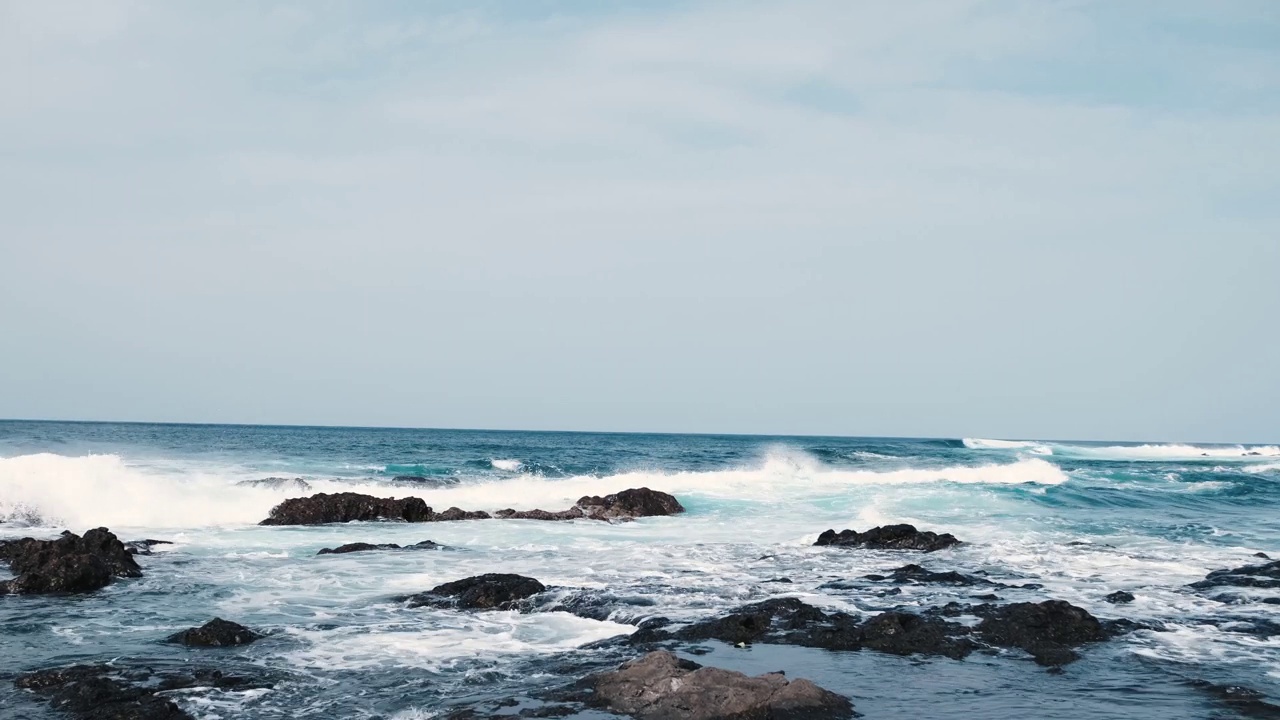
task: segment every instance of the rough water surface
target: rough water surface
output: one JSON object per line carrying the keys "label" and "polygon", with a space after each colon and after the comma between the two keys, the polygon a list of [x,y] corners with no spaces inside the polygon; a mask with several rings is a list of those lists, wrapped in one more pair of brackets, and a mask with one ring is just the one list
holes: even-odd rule
{"label": "rough water surface", "polygon": [[[676,627],[717,617],[750,603],[786,596],[863,619],[890,610],[917,613],[946,606],[1067,601],[1104,621],[1128,620],[1123,633],[1076,648],[1079,661],[1047,669],[1019,649],[982,649],[961,660],[756,643],[740,647],[712,640],[671,644],[680,657],[754,677],[780,670],[847,697],[865,717],[929,717],[933,707],[954,718],[1071,718],[1272,717],[1280,698],[1280,585],[1266,568],[1280,556],[1280,447],[1269,446],[663,435],[0,422],[0,540],[108,528],[126,543],[155,538],[173,544],[135,544],[142,577],[120,577],[90,594],[0,596],[0,718],[66,718],[40,696],[13,684],[21,673],[74,664],[109,663],[125,674],[209,667],[252,682],[174,688],[161,694],[195,718],[431,718],[471,709],[478,717],[536,711],[553,691],[642,655],[645,649],[616,639],[659,617]],[[570,508],[581,498],[643,487],[673,494],[687,512],[623,522],[498,519],[443,522],[362,522],[308,526],[259,526],[282,500],[324,492],[422,498],[429,507],[486,511]],[[404,598],[487,573],[531,577],[547,589],[499,611],[414,604]],[[813,544],[827,529],[865,531],[899,523],[961,541],[933,552]],[[251,644],[195,648],[164,640],[217,617],[241,624],[262,636]],[[355,542],[371,546],[362,552],[316,553]],[[607,717],[605,710],[582,707],[581,717]],[[412,549],[429,540],[444,551]],[[978,623],[953,611],[947,621]]]}

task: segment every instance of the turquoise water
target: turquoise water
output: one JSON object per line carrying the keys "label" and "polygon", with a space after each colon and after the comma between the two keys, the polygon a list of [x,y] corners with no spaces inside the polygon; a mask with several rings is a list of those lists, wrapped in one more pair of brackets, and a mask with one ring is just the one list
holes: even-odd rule
{"label": "turquoise water", "polygon": [[[17,672],[71,662],[128,658],[156,665],[209,657],[157,640],[218,614],[272,634],[254,645],[217,653],[216,663],[276,678],[274,689],[180,697],[190,713],[207,718],[425,718],[484,699],[518,697],[622,660],[618,648],[583,646],[628,632],[645,617],[699,618],[766,597],[793,594],[813,604],[856,612],[933,606],[970,595],[966,588],[908,587],[891,599],[819,586],[910,563],[1044,585],[1042,590],[1001,593],[1011,600],[1065,599],[1106,618],[1125,617],[1163,624],[1086,650],[1084,659],[1056,676],[1015,655],[927,660],[758,646],[748,650],[712,646],[702,661],[756,672],[783,669],[849,695],[867,717],[920,717],[922,703],[945,703],[950,717],[1231,717],[1189,681],[1248,685],[1276,699],[1280,690],[1280,606],[1263,602],[1273,591],[1249,590],[1227,604],[1185,587],[1214,569],[1249,564],[1257,551],[1280,556],[1280,448],[1267,446],[664,435],[0,422],[0,538],[108,526],[125,539],[162,538],[176,543],[142,562],[146,576],[79,598],[0,597],[0,717],[48,717],[45,707],[10,689]],[[631,523],[491,521],[414,525],[381,523],[302,528],[257,527],[276,502],[308,492],[235,485],[269,476],[305,478],[317,491],[352,490],[387,496],[418,495],[434,507],[563,509],[581,496],[643,486],[674,493],[690,512]],[[402,607],[391,598],[481,572],[519,572],[563,590],[596,590],[627,598],[607,620],[556,612],[468,614]],[[960,536],[965,546],[923,557],[811,547],[821,530],[869,527],[890,522],[907,522]],[[315,557],[317,549],[354,541],[412,543],[429,538],[458,550]],[[1119,588],[1138,596],[1131,605],[1112,606],[1101,599]]]}

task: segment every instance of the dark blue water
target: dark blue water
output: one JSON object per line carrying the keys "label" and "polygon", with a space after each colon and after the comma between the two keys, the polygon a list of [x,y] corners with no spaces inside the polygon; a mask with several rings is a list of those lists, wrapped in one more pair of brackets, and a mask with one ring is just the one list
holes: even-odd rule
{"label": "dark blue water", "polygon": [[[946,660],[758,646],[747,650],[708,645],[701,662],[754,672],[782,669],[848,695],[867,717],[949,716],[964,718],[1083,717],[1230,717],[1233,711],[1189,683],[1197,680],[1247,685],[1276,698],[1280,685],[1280,610],[1268,589],[1238,592],[1230,604],[1185,586],[1214,569],[1248,564],[1253,553],[1280,551],[1280,448],[997,441],[496,432],[478,431],[0,422],[0,536],[41,535],[105,525],[128,539],[159,536],[176,544],[142,561],[147,575],[81,598],[0,597],[1,717],[51,717],[45,707],[9,687],[14,673],[51,665],[112,658],[163,665],[210,658],[157,640],[218,614],[271,634],[255,645],[216,653],[216,664],[273,678],[275,688],[241,693],[196,693],[178,698],[191,713],[205,718],[423,718],[494,698],[519,698],[626,659],[624,650],[594,643],[632,630],[632,623],[653,615],[688,621],[779,594],[853,612],[875,612],[896,605],[918,609],[968,597],[966,589],[907,587],[891,603],[864,590],[831,590],[822,584],[912,563],[1040,584],[1044,589],[1010,592],[1008,600],[1064,599],[1106,618],[1128,617],[1162,625],[1164,631],[1142,631],[1086,649],[1084,659],[1055,676],[1016,653]],[[279,528],[256,526],[279,500],[308,492],[236,485],[270,476],[305,479],[313,492],[339,490],[423,497],[432,507],[562,509],[580,496],[643,486],[674,493],[690,512],[629,523],[504,521]],[[401,607],[392,597],[483,572],[519,572],[561,588],[605,591],[634,600],[606,621],[556,613],[463,613]],[[811,547],[818,532],[830,528],[862,528],[901,521],[958,535],[966,545],[925,557]],[[460,549],[455,552],[314,556],[319,548],[354,541],[412,543],[428,538]],[[1101,599],[1119,588],[1135,594],[1135,603],[1114,607]]]}

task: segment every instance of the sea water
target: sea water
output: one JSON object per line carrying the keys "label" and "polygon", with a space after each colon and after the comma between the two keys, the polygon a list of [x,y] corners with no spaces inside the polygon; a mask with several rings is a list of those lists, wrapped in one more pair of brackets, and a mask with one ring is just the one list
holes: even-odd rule
{"label": "sea water", "polygon": [[[1231,603],[1186,587],[1212,570],[1258,562],[1257,551],[1280,557],[1280,446],[1054,442],[999,439],[889,439],[24,422],[0,421],[0,537],[49,537],[105,525],[126,541],[153,537],[173,542],[139,561],[146,576],[76,597],[0,597],[0,718],[58,717],[10,681],[23,671],[80,662],[136,662],[154,667],[198,663],[271,679],[270,689],[180,692],[174,699],[199,718],[428,718],[489,701],[515,699],[524,707],[540,691],[622,662],[631,651],[609,641],[648,617],[695,620],[771,597],[792,596],[821,607],[865,615],[897,607],[915,610],[971,599],[976,589],[906,585],[893,597],[865,582],[823,587],[917,562],[932,570],[956,570],[1041,589],[998,591],[1005,601],[1064,599],[1105,618],[1130,618],[1153,626],[1091,647],[1061,674],[1049,673],[1018,652],[976,654],[963,661],[759,645],[739,649],[708,642],[692,649],[700,662],[753,673],[783,670],[849,696],[866,717],[1075,718],[1230,717],[1233,711],[1196,687],[1197,682],[1244,686],[1280,698],[1280,605],[1264,602],[1279,591],[1231,588]],[[423,524],[357,523],[311,527],[258,526],[283,499],[330,491],[421,497],[436,510],[567,509],[579,498],[638,486],[673,493],[687,513],[626,523],[497,520]],[[550,597],[603,594],[614,599],[601,618],[558,612],[462,612],[404,606],[396,597],[488,571],[521,573],[552,587]],[[813,547],[819,532],[900,522],[958,536],[964,545],[928,555]],[[165,636],[220,616],[269,635],[241,649],[195,650],[163,643]],[[319,549],[350,542],[413,544],[426,539],[453,549],[316,556]],[[269,477],[303,478],[311,489],[237,484]],[[1102,599],[1118,589],[1135,594],[1134,603],[1113,606]]]}

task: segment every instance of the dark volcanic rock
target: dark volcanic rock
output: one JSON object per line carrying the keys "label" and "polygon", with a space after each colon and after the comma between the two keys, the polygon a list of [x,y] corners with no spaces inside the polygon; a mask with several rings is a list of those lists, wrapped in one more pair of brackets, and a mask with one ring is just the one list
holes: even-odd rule
{"label": "dark volcanic rock", "polygon": [[158,674],[147,668],[129,669],[100,664],[48,669],[21,675],[15,681],[16,687],[29,690],[49,700],[51,706],[79,720],[190,720],[191,716],[172,702],[156,693],[169,690],[202,687],[224,689],[246,689],[250,687],[269,687],[269,684],[256,683],[246,678],[226,675],[210,668],[197,668],[176,672]]}
{"label": "dark volcanic rock", "polygon": [[1216,684],[1201,680],[1193,680],[1188,682],[1190,686],[1204,692],[1243,717],[1267,720],[1280,720],[1280,706],[1265,701],[1266,696],[1255,690],[1242,686]]}
{"label": "dark volcanic rock", "polygon": [[433,519],[437,521],[453,521],[479,519],[490,519],[491,517],[489,513],[482,511],[465,511],[456,507],[451,507],[443,512],[436,514]]}
{"label": "dark volcanic rock", "polygon": [[143,539],[145,540],[131,541],[124,544],[126,550],[133,555],[141,555],[148,556],[153,554],[152,547],[159,545],[172,545],[173,543],[169,541],[150,539]]}
{"label": "dark volcanic rock", "polygon": [[644,720],[817,720],[851,718],[854,714],[850,700],[821,688],[806,680],[788,681],[782,673],[772,673],[754,677],[717,668],[703,667],[664,651],[656,651],[625,664],[615,671],[601,674],[591,679],[592,693],[588,701],[593,705]]}
{"label": "dark volcanic rock", "polygon": [[627,623],[635,623],[648,614],[656,603],[651,599],[640,596],[619,596],[601,590],[585,589],[557,588],[553,587],[521,602],[518,608],[523,612],[565,612],[584,618],[603,621],[610,620]]}
{"label": "dark volcanic rock", "polygon": [[1204,580],[1193,583],[1189,586],[1198,589],[1205,589],[1224,586],[1268,588],[1280,588],[1280,560],[1268,563],[1214,571],[1208,574]]}
{"label": "dark volcanic rock", "polygon": [[0,543],[0,559],[8,562],[15,578],[0,584],[0,594],[74,593],[91,592],[109,584],[117,577],[142,577],[141,569],[126,546],[106,528],[96,528],[85,533],[83,537],[66,531],[58,539],[45,541],[28,538]]}
{"label": "dark volcanic rock", "polygon": [[692,624],[673,632],[643,626],[631,639],[634,644],[672,640],[704,640],[713,639],[732,644],[759,642],[796,645],[834,650],[858,650],[863,648],[900,655],[921,654],[961,658],[973,651],[973,643],[963,637],[968,631],[963,626],[936,618],[898,612],[883,613],[861,622],[856,617],[840,612],[827,613],[795,598],[780,598],[745,606],[726,616]]}
{"label": "dark volcanic rock", "polygon": [[421,498],[409,497],[401,499],[376,497],[357,493],[346,492],[333,494],[321,493],[309,497],[288,499],[273,508],[268,519],[262,521],[259,525],[309,525],[358,521],[397,520],[409,522],[429,522],[433,517],[432,511]]}
{"label": "dark volcanic rock", "polygon": [[949,533],[940,535],[930,531],[920,531],[910,524],[899,524],[873,528],[863,533],[852,530],[845,530],[838,533],[833,530],[827,530],[820,535],[814,545],[821,546],[861,547],[871,549],[915,550],[930,552],[948,548],[961,542]]}
{"label": "dark volcanic rock", "polygon": [[1104,597],[1104,600],[1109,603],[1116,604],[1121,604],[1133,602],[1136,599],[1134,595],[1126,591],[1116,591]]}
{"label": "dark volcanic rock", "polygon": [[545,586],[535,579],[515,574],[484,574],[440,585],[427,592],[410,596],[403,599],[412,607],[430,606],[437,607],[455,607],[461,609],[512,609],[517,602],[546,590]]}
{"label": "dark volcanic rock", "polygon": [[215,618],[203,626],[182,631],[170,636],[166,641],[190,646],[213,647],[224,647],[250,644],[262,636],[237,623]]}
{"label": "dark volcanic rock", "polygon": [[684,508],[673,495],[647,488],[625,490],[604,497],[596,496],[585,496],[579,499],[575,507],[587,517],[598,519],[611,519],[674,515],[684,512]]}
{"label": "dark volcanic rock", "polygon": [[1005,587],[1001,584],[975,576],[965,575],[954,571],[936,572],[930,571],[916,564],[910,564],[893,570],[888,576],[878,575],[867,575],[865,579],[878,581],[889,580],[896,583],[931,584],[942,584],[964,586],[984,585]]}
{"label": "dark volcanic rock", "polygon": [[240,481],[235,484],[238,486],[264,488],[273,489],[295,491],[308,491],[312,488],[308,482],[301,478],[267,477],[269,478]]}
{"label": "dark volcanic rock", "polygon": [[1083,609],[1062,601],[1051,600],[1038,603],[1015,603],[997,607],[987,606],[978,610],[983,619],[976,630],[982,640],[996,646],[1020,648],[1030,653],[1039,664],[1053,666],[1066,664],[1079,658],[1071,649],[1085,643],[1106,640],[1108,634],[1099,620]]}
{"label": "dark volcanic rock", "polygon": [[419,549],[426,550],[445,549],[446,546],[427,540],[408,546],[401,546],[395,543],[375,544],[360,542],[344,544],[335,548],[322,548],[316,555],[343,554],[376,550],[408,550]]}

